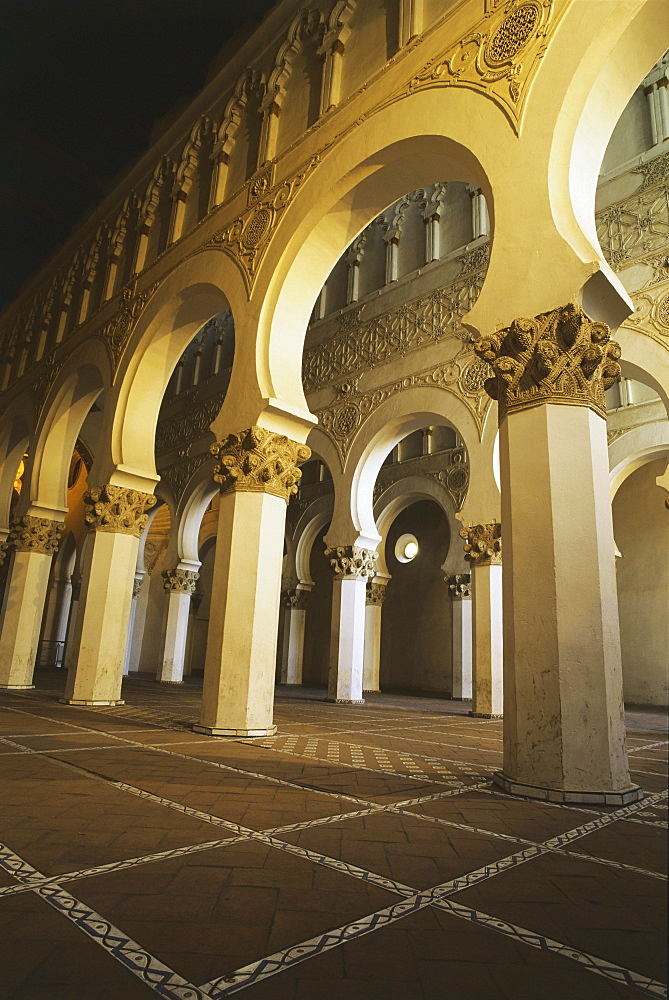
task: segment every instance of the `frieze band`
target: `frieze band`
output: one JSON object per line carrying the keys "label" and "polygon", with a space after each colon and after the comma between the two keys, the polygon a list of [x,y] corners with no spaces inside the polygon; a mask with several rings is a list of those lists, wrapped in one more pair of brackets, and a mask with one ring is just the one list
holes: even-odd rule
{"label": "frieze band", "polygon": [[280,497],[287,502],[290,496],[297,492],[297,485],[301,477],[301,472],[296,463],[307,461],[311,454],[310,448],[285,436],[276,434],[258,426],[253,426],[247,430],[229,435],[224,441],[213,444],[210,450],[220,463],[214,467],[213,478],[220,486],[221,494],[229,491],[262,492]]}

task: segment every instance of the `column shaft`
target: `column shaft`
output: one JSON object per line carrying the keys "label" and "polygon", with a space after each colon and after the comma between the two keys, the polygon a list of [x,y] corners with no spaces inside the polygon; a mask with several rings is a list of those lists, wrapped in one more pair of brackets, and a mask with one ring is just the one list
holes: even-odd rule
{"label": "column shaft", "polygon": [[472,564],[473,620],[473,632],[472,715],[486,718],[502,716],[503,699],[502,578],[502,565],[481,564]]}
{"label": "column shaft", "polygon": [[621,801],[632,790],[626,757],[615,567],[605,419],[587,407],[546,404],[508,414],[499,430],[507,573],[504,586],[505,620],[505,722],[504,779],[514,787],[548,788],[547,796],[577,801]]}
{"label": "column shaft", "polygon": [[157,680],[164,683],[182,683],[188,628],[191,594],[182,592],[168,592],[167,597],[167,604],[165,630],[163,658],[157,676]]}
{"label": "column shaft", "polygon": [[272,724],[274,680],[286,503],[282,498],[268,493],[231,490],[221,495],[212,590],[212,604],[207,641],[201,720],[195,731],[225,736],[274,734],[276,727]]}
{"label": "column shaft", "polygon": [[306,608],[287,608],[284,625],[284,653],[281,672],[281,684],[302,684],[305,629],[306,623]]}
{"label": "column shaft", "polygon": [[328,700],[357,704],[363,703],[362,694],[365,632],[366,596],[366,578],[335,578],[333,582],[328,691]]}
{"label": "column shaft", "polygon": [[472,600],[465,598],[455,598],[452,603],[453,614],[452,621],[452,698],[458,700],[468,700],[472,698]]}
{"label": "column shaft", "polygon": [[364,659],[363,670],[363,692],[378,692],[380,688],[380,665],[381,643],[382,613],[382,604],[367,603],[365,615]]}
{"label": "column shaft", "polygon": [[11,561],[4,599],[0,637],[0,688],[11,689],[31,688],[44,607],[46,599],[52,557],[51,553],[24,551],[11,552]]}
{"label": "column shaft", "polygon": [[139,540],[136,536],[119,532],[95,531],[82,574],[80,606],[72,639],[73,647],[64,700],[70,704],[97,705],[121,704],[121,685],[126,651],[133,585]]}

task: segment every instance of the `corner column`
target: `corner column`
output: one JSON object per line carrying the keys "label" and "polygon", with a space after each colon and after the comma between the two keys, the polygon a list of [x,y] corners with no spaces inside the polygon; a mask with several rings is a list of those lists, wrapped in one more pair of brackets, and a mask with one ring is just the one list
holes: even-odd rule
{"label": "corner column", "polygon": [[376,572],[377,552],[355,545],[328,548],[326,553],[334,573],[327,700],[347,704],[362,704],[366,608],[366,580]]}
{"label": "corner column", "polygon": [[201,718],[194,730],[211,735],[233,737],[271,735],[277,730],[272,722],[276,653],[286,506],[291,493],[295,493],[301,473],[295,463],[307,461],[311,449],[256,425],[211,447],[220,464],[214,468],[214,478],[221,490],[217,540],[212,587],[212,600],[206,651]]}
{"label": "corner column", "polygon": [[468,700],[472,698],[472,597],[471,574],[457,574],[446,577],[452,604],[452,688],[451,695],[453,700]]}
{"label": "corner column", "polygon": [[302,683],[306,615],[311,589],[307,587],[300,586],[288,591],[284,597],[285,616],[284,623],[284,637],[282,654],[281,683],[298,685]]}
{"label": "corner column", "polygon": [[148,519],[147,510],[157,502],[152,495],[111,484],[84,492],[83,500],[87,508],[85,519],[92,536],[89,540],[82,574],[80,606],[72,639],[73,648],[63,703],[76,705],[122,705],[120,698],[128,635],[139,539]]}
{"label": "corner column", "polygon": [[199,576],[198,572],[178,567],[172,570],[162,571],[163,587],[167,596],[167,603],[163,655],[156,679],[161,683],[178,684],[183,683],[183,678],[186,646],[191,599]]}
{"label": "corner column", "polygon": [[641,799],[643,792],[630,781],[625,741],[622,677],[607,446],[604,393],[620,375],[620,350],[605,323],[593,322],[573,303],[532,318],[517,319],[511,326],[477,342],[475,351],[493,370],[485,389],[499,402],[502,515],[505,528],[504,619],[504,770],[494,780],[509,792],[551,801],[622,805]]}
{"label": "corner column", "polygon": [[472,619],[472,708],[470,715],[481,718],[501,718],[503,710],[503,669],[501,525],[494,521],[486,524],[471,525],[461,530],[460,535],[465,541],[465,557],[472,567],[471,583],[473,602]]}
{"label": "corner column", "polygon": [[0,689],[19,690],[32,688],[33,676],[53,554],[58,548],[63,522],[27,514],[13,521],[7,539],[2,545],[2,556],[11,560],[4,595],[0,636]]}
{"label": "corner column", "polygon": [[380,667],[382,620],[382,608],[387,595],[387,582],[367,580],[366,589],[365,629],[364,648],[363,679],[363,694],[367,692],[380,692]]}

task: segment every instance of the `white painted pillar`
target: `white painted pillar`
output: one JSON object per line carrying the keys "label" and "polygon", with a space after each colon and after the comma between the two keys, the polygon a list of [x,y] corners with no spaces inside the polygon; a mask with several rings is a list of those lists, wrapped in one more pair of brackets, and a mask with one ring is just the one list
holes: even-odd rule
{"label": "white painted pillar", "polygon": [[222,486],[220,503],[200,721],[193,729],[210,735],[235,737],[271,735],[277,730],[272,721],[286,505],[301,475],[295,464],[309,459],[309,448],[256,425],[213,446],[220,463],[215,467],[214,478]]}
{"label": "white painted pillar", "polygon": [[306,617],[311,588],[300,584],[296,589],[288,591],[284,601],[285,615],[281,672],[280,676],[282,684],[291,684],[298,685],[302,683]]}
{"label": "white painted pillar", "polygon": [[380,688],[380,667],[382,624],[382,612],[383,604],[387,595],[387,583],[379,581],[372,582],[368,580],[366,594],[365,632],[363,674],[363,692],[378,692]]}
{"label": "white painted pillar", "polygon": [[366,604],[366,578],[374,575],[376,556],[374,551],[357,546],[338,546],[325,550],[335,577],[333,583],[328,689],[328,700],[340,703],[362,704],[364,661]]}
{"label": "white painted pillar", "polygon": [[5,556],[10,553],[11,562],[5,589],[2,610],[2,625],[0,631],[0,688],[12,690],[31,688],[53,553],[57,548],[63,524],[49,518],[25,515],[13,521],[6,542],[2,544]]}
{"label": "white painted pillar", "polygon": [[472,666],[473,662],[472,637],[472,623],[471,574],[458,574],[446,578],[452,603],[452,700],[470,700],[472,696]]}
{"label": "white painted pillar", "polygon": [[484,718],[501,718],[503,707],[502,575],[501,556],[501,525],[494,522],[472,525],[459,532],[465,540],[465,558],[471,563],[472,599],[472,634],[472,716]]}
{"label": "white painted pillar", "polygon": [[72,635],[72,651],[64,701],[69,704],[90,705],[114,705],[122,703],[120,698],[139,540],[148,518],[146,510],[155,504],[155,498],[149,494],[109,484],[103,487],[92,489],[83,495],[88,509],[86,516],[89,527],[93,532],[83,565],[81,588],[81,606]]}
{"label": "white painted pillar", "polygon": [[188,628],[191,597],[194,592],[199,576],[198,572],[180,567],[162,572],[163,586],[167,596],[163,653],[161,662],[156,678],[160,683],[179,684],[183,683],[184,666]]}
{"label": "white painted pillar", "polygon": [[[146,574],[144,572],[138,573],[136,571],[133,583],[132,598],[128,627],[128,632],[125,657],[123,671],[123,675],[127,676],[131,670],[131,666],[138,600],[140,595],[142,582]],[[136,670],[138,665],[138,657],[137,661],[132,669]]]}
{"label": "white painted pillar", "polygon": [[571,303],[534,318],[522,318],[475,345],[477,355],[491,365],[495,377],[486,383],[499,406],[502,515],[505,533],[504,614],[504,771],[494,778],[506,791],[552,801],[624,805],[644,795],[630,780],[625,741],[623,694],[604,393],[620,375],[620,350],[605,324],[591,321],[578,305]]}

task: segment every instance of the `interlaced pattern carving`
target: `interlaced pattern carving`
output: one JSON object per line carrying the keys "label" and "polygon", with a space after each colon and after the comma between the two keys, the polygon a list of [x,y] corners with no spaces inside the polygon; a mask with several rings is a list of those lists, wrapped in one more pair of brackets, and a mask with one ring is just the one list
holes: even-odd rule
{"label": "interlaced pattern carving", "polygon": [[148,518],[147,510],[156,504],[156,498],[150,494],[110,484],[99,487],[95,487],[84,493],[83,498],[86,507],[85,520],[90,530],[116,533],[129,534],[139,538],[147,524]]}

